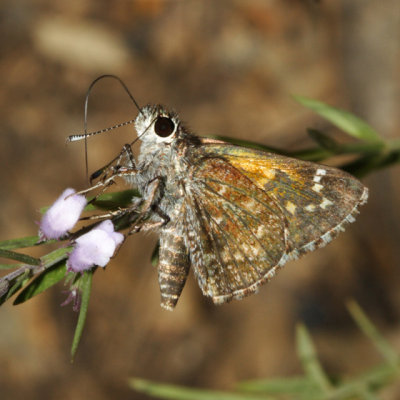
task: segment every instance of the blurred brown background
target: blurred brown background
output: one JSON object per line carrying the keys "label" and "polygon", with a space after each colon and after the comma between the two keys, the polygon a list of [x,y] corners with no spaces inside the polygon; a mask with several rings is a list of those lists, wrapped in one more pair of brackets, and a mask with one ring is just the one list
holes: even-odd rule
{"label": "blurred brown background", "polygon": [[[50,204],[66,187],[83,188],[85,184],[83,143],[64,144],[66,135],[83,131],[83,105],[86,88],[101,73],[117,73],[126,83],[140,104],[160,102],[176,109],[196,134],[219,134],[252,140],[287,149],[299,149],[311,144],[304,129],[314,127],[335,133],[326,123],[291,100],[291,93],[312,97],[357,113],[388,138],[399,137],[400,7],[398,0],[264,0],[234,1],[196,0],[98,1],[2,0],[0,7],[0,162],[0,228],[0,240],[36,234],[39,207]],[[354,325],[345,308],[345,300],[354,297],[396,348],[400,349],[399,311],[400,213],[399,166],[375,173],[364,180],[372,193],[357,222],[328,247],[290,263],[269,285],[263,287],[258,295],[217,308],[203,297],[192,275],[173,314],[160,308],[156,272],[149,261],[156,237],[141,234],[131,238],[107,269],[96,273],[86,328],[74,365],[69,363],[69,351],[77,316],[69,307],[61,308],[65,288],[60,285],[17,308],[8,303],[0,309],[0,399],[140,399],[144,397],[127,389],[126,378],[133,376],[186,385],[224,389],[243,379],[294,375],[301,372],[294,346],[294,324],[303,320],[311,330],[323,363],[333,376],[357,373],[381,359]],[[96,87],[89,103],[89,130],[99,129],[133,118],[137,112],[117,82],[109,80]],[[101,166],[135,135],[131,126],[89,141],[89,159],[91,172]],[[383,399],[399,399],[400,391],[397,387],[386,390]]]}

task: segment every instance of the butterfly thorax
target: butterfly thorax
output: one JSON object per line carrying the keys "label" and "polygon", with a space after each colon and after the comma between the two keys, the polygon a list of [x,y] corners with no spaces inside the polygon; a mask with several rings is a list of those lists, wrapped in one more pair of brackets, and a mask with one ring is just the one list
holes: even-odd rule
{"label": "butterfly thorax", "polygon": [[156,143],[149,141],[143,141],[141,147],[140,151],[138,168],[139,172],[136,176],[136,185],[143,198],[148,198],[153,187],[154,182],[158,181],[158,189],[153,201],[153,205],[158,206],[167,216],[172,217],[173,211],[181,208],[182,203],[184,199],[185,183],[187,172],[190,167],[188,159],[184,155],[189,147],[193,146],[195,142],[194,137],[185,133],[182,138],[178,138],[171,143]]}

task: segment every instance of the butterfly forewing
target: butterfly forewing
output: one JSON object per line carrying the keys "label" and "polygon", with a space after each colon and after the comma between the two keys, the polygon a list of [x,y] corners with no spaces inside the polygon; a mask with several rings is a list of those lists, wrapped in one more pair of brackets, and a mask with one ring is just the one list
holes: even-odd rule
{"label": "butterfly forewing", "polygon": [[232,298],[240,298],[255,291],[257,287],[274,275],[275,271],[289,259],[326,244],[341,230],[346,222],[352,222],[358,206],[367,200],[367,189],[357,180],[347,173],[334,168],[222,143],[212,143],[208,142],[196,150],[192,158],[198,160],[193,164],[190,179],[189,207],[196,211],[190,222],[195,232],[189,242],[191,261],[203,292],[217,303],[228,301]]}

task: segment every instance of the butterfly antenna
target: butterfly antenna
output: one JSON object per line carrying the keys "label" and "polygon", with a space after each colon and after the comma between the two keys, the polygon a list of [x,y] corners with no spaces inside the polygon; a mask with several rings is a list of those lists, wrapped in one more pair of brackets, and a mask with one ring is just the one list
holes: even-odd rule
{"label": "butterfly antenna", "polygon": [[89,137],[94,136],[98,134],[105,133],[112,130],[131,124],[135,122],[135,119],[131,119],[131,120],[117,124],[113,126],[102,129],[97,131],[85,133],[86,134],[76,134],[68,136],[66,140],[68,142],[66,143],[72,142],[79,141]]}
{"label": "butterfly antenna", "polygon": [[112,78],[117,80],[122,86],[127,93],[133,103],[140,113],[142,113],[140,106],[138,104],[126,85],[118,76],[110,74],[106,74],[100,76],[93,81],[90,85],[87,91],[85,99],[84,114],[84,134],[71,135],[67,138],[67,142],[77,141],[84,139],[85,141],[85,160],[86,178],[89,183],[88,170],[88,155],[87,138],[98,134],[107,132],[120,127],[133,123],[134,119],[115,125],[114,126],[97,131],[88,133],[87,130],[88,103],[90,94],[92,89],[96,83],[102,79],[108,78]]}

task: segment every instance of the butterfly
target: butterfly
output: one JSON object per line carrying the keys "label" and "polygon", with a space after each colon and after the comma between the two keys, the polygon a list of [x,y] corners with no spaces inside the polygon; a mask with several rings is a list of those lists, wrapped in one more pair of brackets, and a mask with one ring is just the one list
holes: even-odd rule
{"label": "butterfly", "polygon": [[194,135],[184,126],[176,114],[159,105],[149,105],[141,109],[134,123],[141,143],[138,161],[134,159],[129,145],[125,146],[112,175],[124,176],[127,182],[138,189],[142,196],[141,202],[132,205],[131,210],[140,210],[140,215],[131,231],[159,229],[159,252],[158,277],[161,294],[161,306],[169,310],[174,309],[180,296],[191,266],[204,295],[210,298],[217,305],[255,293],[262,284],[269,281],[286,262],[327,244],[343,230],[345,225],[354,221],[358,207],[367,201],[368,189],[350,174],[335,168],[248,148]]}

